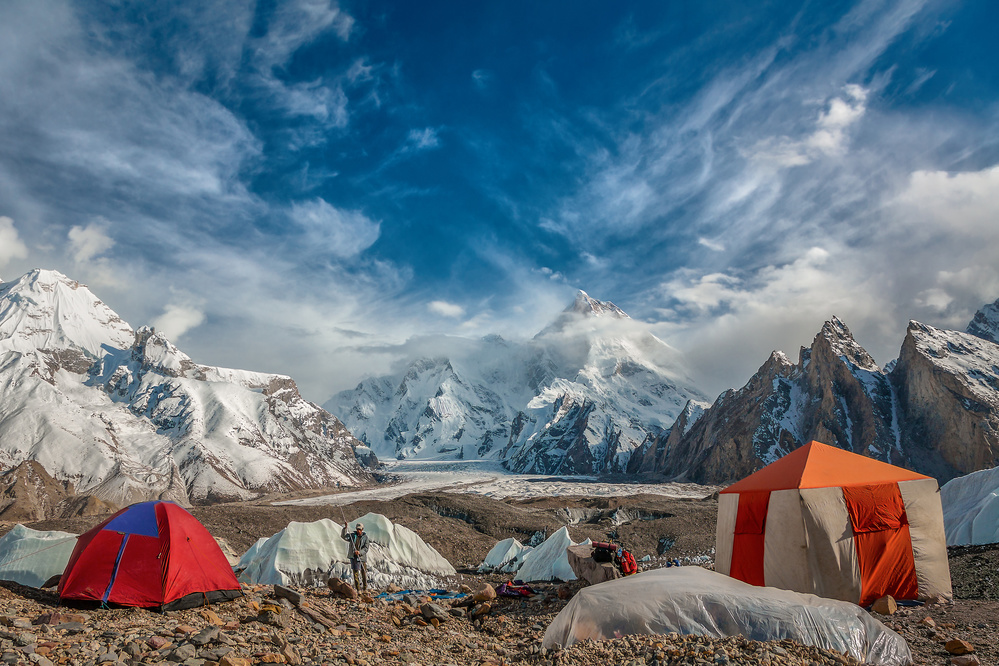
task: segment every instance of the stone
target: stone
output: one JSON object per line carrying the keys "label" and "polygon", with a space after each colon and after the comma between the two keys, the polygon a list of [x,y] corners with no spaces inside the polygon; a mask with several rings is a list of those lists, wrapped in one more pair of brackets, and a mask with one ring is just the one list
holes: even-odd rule
{"label": "stone", "polygon": [[974,652],[975,650],[974,646],[964,640],[958,639],[952,639],[946,643],[944,647],[950,654],[957,655],[963,655]]}
{"label": "stone", "polygon": [[871,611],[883,615],[893,615],[898,609],[897,603],[891,595],[886,595],[873,602]]}
{"label": "stone", "polygon": [[203,609],[200,614],[209,623],[214,625],[221,626],[226,623],[213,611],[208,609]]}
{"label": "stone", "polygon": [[233,653],[229,653],[222,656],[219,660],[219,666],[252,666],[251,660],[238,656]]}
{"label": "stone", "polygon": [[357,600],[358,594],[356,590],[350,585],[341,579],[332,577],[327,580],[327,586],[333,596],[350,600]]}
{"label": "stone", "polygon": [[445,622],[450,618],[443,607],[435,603],[426,603],[420,606],[421,615],[427,620],[437,619],[441,623]]}
{"label": "stone", "polygon": [[277,597],[286,599],[295,605],[300,605],[304,597],[301,593],[281,585],[274,585],[274,595]]}
{"label": "stone", "polygon": [[198,655],[196,649],[193,645],[185,644],[177,647],[169,654],[168,659],[171,661],[182,662],[188,659],[194,658]]}
{"label": "stone", "polygon": [[393,583],[390,583],[385,590],[388,593],[393,594],[398,593],[403,591],[403,588]]}
{"label": "stone", "polygon": [[362,590],[358,595],[358,600],[362,603],[370,604],[374,603],[375,599],[374,595],[371,591],[367,590]]}
{"label": "stone", "polygon": [[46,657],[36,653],[28,655],[30,661],[37,666],[54,666],[53,662]]}
{"label": "stone", "polygon": [[472,594],[473,592],[472,588],[466,584],[461,584],[458,588],[458,592],[462,594]]}
{"label": "stone", "polygon": [[490,603],[486,602],[479,604],[472,608],[471,614],[473,618],[477,618],[485,615],[490,612],[492,607]]}
{"label": "stone", "polygon": [[263,663],[267,663],[276,664],[285,663],[285,658],[282,654],[274,653],[265,653],[259,657],[259,661]]}
{"label": "stone", "polygon": [[148,647],[153,650],[160,650],[168,647],[172,645],[172,642],[161,636],[152,636],[145,641]]}
{"label": "stone", "polygon": [[918,624],[924,625],[931,628],[936,628],[936,623],[931,617],[927,616],[920,620]]}
{"label": "stone", "polygon": [[272,606],[261,610],[260,614],[256,617],[256,621],[265,624],[282,628],[286,628],[289,622],[289,618],[287,614],[281,612],[278,607]]}
{"label": "stone", "polygon": [[191,643],[198,646],[202,646],[207,644],[213,640],[218,636],[220,631],[217,626],[210,626],[203,629],[190,638]]}
{"label": "stone", "polygon": [[566,551],[568,562],[572,570],[576,575],[578,579],[583,580],[592,585],[622,577],[618,568],[611,562],[598,562],[592,558],[593,546],[584,544],[567,547]]}
{"label": "stone", "polygon": [[952,657],[949,662],[953,666],[981,666],[981,663],[978,657],[972,654]]}
{"label": "stone", "polygon": [[496,598],[497,594],[492,585],[487,583],[475,593],[474,592],[473,599],[474,602],[478,603],[490,601]]}
{"label": "stone", "polygon": [[283,646],[281,650],[281,654],[285,659],[286,662],[292,666],[299,666],[303,663],[301,657],[295,647],[289,643]]}

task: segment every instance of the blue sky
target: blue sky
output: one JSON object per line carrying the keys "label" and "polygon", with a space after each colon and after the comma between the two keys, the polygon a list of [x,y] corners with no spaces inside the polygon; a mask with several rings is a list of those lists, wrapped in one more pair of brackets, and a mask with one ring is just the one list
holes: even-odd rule
{"label": "blue sky", "polygon": [[999,49],[992,38],[999,10],[992,2],[881,1],[848,3],[722,2],[692,3],[228,2],[114,3],[17,0],[0,4],[0,278],[11,280],[33,267],[54,268],[87,284],[132,325],[155,324],[198,362],[289,374],[317,402],[400,359],[408,337],[430,335],[530,337],[571,301],[576,289],[615,303],[686,354],[694,376],[709,395],[744,383],[774,348],[795,356],[832,314],[840,317],[882,365],[896,356],[908,319],[962,330],[978,307],[999,297]]}

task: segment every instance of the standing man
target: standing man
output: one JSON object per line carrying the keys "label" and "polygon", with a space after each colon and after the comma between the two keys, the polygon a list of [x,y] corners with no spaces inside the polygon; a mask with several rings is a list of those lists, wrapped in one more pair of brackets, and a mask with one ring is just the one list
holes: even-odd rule
{"label": "standing man", "polygon": [[342,530],[341,537],[348,542],[348,553],[356,590],[367,590],[366,558],[369,542],[362,523],[357,523],[353,534],[349,534],[346,523]]}

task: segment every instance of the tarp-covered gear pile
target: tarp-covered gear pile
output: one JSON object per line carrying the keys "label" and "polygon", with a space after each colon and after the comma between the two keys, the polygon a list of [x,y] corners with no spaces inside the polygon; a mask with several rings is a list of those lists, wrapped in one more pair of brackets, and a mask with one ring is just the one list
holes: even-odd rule
{"label": "tarp-covered gear pile", "polygon": [[232,599],[241,595],[240,586],[222,551],[206,528],[183,507],[169,501],[150,501],[131,505],[80,536],[60,581],[58,590],[62,601],[120,605],[172,610],[190,608]]}
{"label": "tarp-covered gear pile", "polygon": [[897,599],[950,600],[952,593],[940,497],[936,480],[921,474],[813,441],[720,492],[716,540],[716,570],[754,585],[775,587],[866,605],[888,594]]}
{"label": "tarp-covered gear pile", "polygon": [[798,643],[839,651],[862,662],[890,666],[902,666],[912,663],[911,653],[904,639],[886,627],[857,605],[784,590],[756,587],[698,566],[654,570],[584,588],[577,593],[554,619],[544,634],[542,645],[548,649],[557,645],[568,647],[582,640],[605,640],[628,635],[679,633],[721,638],[743,634],[749,640],[765,641],[791,639]]}
{"label": "tarp-covered gear pile", "polygon": [[948,546],[990,544],[999,542],[999,467],[978,471],[953,479],[941,487],[940,493],[942,502],[947,540]]}
{"label": "tarp-covered gear pile", "polygon": [[77,535],[59,531],[39,531],[17,524],[6,534],[0,538],[0,580],[10,580],[25,585],[38,588],[43,586],[49,579],[63,572],[76,544]]}

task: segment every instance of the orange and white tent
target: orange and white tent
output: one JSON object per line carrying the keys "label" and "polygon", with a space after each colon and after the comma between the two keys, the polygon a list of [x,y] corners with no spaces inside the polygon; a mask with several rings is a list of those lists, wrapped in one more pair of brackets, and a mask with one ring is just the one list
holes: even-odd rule
{"label": "orange and white tent", "polygon": [[897,599],[950,600],[952,593],[939,488],[934,478],[813,441],[720,492],[716,542],[716,570],[752,584],[769,586],[867,605],[887,593]]}

